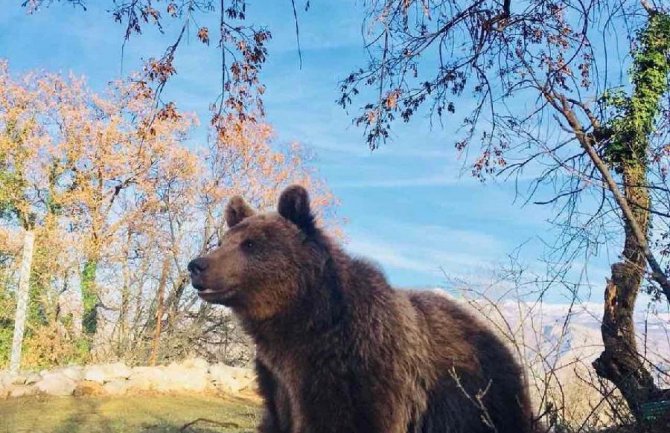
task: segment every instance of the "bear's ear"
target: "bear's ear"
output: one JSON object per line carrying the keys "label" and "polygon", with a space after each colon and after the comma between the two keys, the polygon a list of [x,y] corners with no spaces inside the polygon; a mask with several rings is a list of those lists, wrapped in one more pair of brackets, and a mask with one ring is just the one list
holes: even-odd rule
{"label": "bear's ear", "polygon": [[280,196],[278,204],[278,214],[292,222],[307,234],[312,234],[315,229],[315,220],[310,208],[309,196],[306,190],[302,186],[296,185],[292,185],[285,189]]}
{"label": "bear's ear", "polygon": [[246,203],[242,197],[238,196],[233,196],[229,201],[227,206],[225,210],[225,221],[229,228],[232,228],[244,219],[255,214],[252,208]]}

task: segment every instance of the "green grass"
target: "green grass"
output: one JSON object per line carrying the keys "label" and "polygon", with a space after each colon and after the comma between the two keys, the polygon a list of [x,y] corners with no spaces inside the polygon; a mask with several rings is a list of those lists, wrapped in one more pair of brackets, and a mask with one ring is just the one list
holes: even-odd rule
{"label": "green grass", "polygon": [[154,396],[90,397],[36,397],[0,400],[0,433],[177,433],[186,424],[200,418],[216,421],[218,425],[204,420],[184,429],[183,433],[238,433],[253,432],[257,417],[258,407],[248,401],[210,396],[194,395],[177,395],[171,396],[159,395]]}

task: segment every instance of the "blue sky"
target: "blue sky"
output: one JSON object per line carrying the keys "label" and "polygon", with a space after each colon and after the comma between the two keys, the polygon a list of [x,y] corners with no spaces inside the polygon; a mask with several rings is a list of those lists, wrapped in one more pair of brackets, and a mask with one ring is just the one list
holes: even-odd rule
{"label": "blue sky", "polygon": [[[546,221],[551,215],[551,208],[515,203],[514,185],[491,181],[484,185],[469,176],[469,169],[453,148],[460,121],[446,118],[443,127],[431,126],[428,118],[416,117],[411,124],[396,124],[391,142],[374,152],[367,150],[362,130],[352,125],[350,116],[335,103],[338,93],[338,81],[366,60],[361,35],[361,6],[350,0],[335,2],[313,1],[309,13],[301,12],[300,27],[303,67],[299,65],[289,2],[251,2],[248,12],[251,21],[267,24],[273,34],[269,59],[262,76],[267,88],[265,101],[268,119],[278,132],[277,142],[300,141],[316,155],[313,163],[342,202],[338,213],[349,221],[344,228],[349,240],[347,247],[352,253],[369,257],[381,264],[393,285],[417,287],[447,285],[443,272],[454,277],[480,279],[523,243],[520,256],[531,268],[541,268],[536,259],[542,252],[542,238],[551,240],[550,226]],[[18,5],[5,7],[0,18],[0,57],[7,58],[14,74],[37,68],[85,75],[95,90],[121,75],[121,50],[124,28],[115,22],[102,5],[112,2],[88,1],[88,12],[57,3],[30,17]],[[182,110],[197,112],[206,123],[208,106],[219,92],[218,51],[199,43],[193,35],[177,54],[177,75],[167,86],[166,99],[174,99]],[[125,49],[123,72],[127,73],[139,67],[141,59],[160,55],[175,35],[176,27],[167,26],[165,38],[148,28],[143,36],[131,38]],[[607,258],[603,257],[591,266],[591,281],[600,286],[607,271]],[[458,103],[459,113],[465,113],[471,102],[465,94]],[[557,292],[549,300],[563,301],[563,295]]]}

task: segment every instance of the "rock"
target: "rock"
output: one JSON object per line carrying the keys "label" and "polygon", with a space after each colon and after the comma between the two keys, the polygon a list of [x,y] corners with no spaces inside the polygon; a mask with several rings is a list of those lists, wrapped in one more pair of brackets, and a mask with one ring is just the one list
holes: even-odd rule
{"label": "rock", "polygon": [[104,366],[100,365],[90,365],[85,368],[84,373],[84,380],[94,382],[101,384],[105,383],[104,382],[106,377],[104,369]]}
{"label": "rock", "polygon": [[133,369],[132,373],[128,379],[128,388],[131,390],[143,391],[150,390],[156,390],[163,379],[162,367],[137,367]]}
{"label": "rock", "polygon": [[67,366],[69,367],[64,367],[53,371],[53,373],[60,373],[72,380],[78,382],[84,380],[84,369],[80,366]]}
{"label": "rock", "polygon": [[104,384],[103,389],[104,393],[110,395],[123,395],[127,393],[129,388],[129,381],[122,379],[117,379],[112,381],[111,381]]}
{"label": "rock", "polygon": [[249,393],[249,395],[256,395],[256,396],[260,394],[260,390],[258,384],[257,378],[255,375],[252,380],[249,383],[248,381],[247,385],[240,391],[244,393]]}
{"label": "rock", "polygon": [[10,384],[13,385],[23,385],[26,383],[27,375],[23,374],[15,374],[10,376],[11,380]]}
{"label": "rock", "polygon": [[85,368],[84,377],[85,380],[97,382],[101,384],[117,379],[126,379],[130,377],[133,371],[124,363],[118,362],[111,364],[92,365]]}
{"label": "rock", "polygon": [[31,396],[37,394],[37,390],[34,386],[22,385],[15,385],[9,389],[9,397],[15,398],[16,397],[20,397]]}
{"label": "rock", "polygon": [[215,364],[209,367],[209,375],[217,389],[227,393],[236,394],[245,389],[255,386],[255,375],[251,370],[238,367],[233,367],[222,364]]}
{"label": "rock", "polygon": [[196,358],[189,358],[181,362],[181,366],[184,368],[189,369],[195,368],[196,369],[202,369],[206,370],[210,367],[209,366],[208,362],[202,358]]}
{"label": "rock", "polygon": [[122,362],[116,362],[118,363],[108,364],[104,366],[104,370],[106,374],[106,381],[111,381],[115,379],[128,379],[132,373],[132,369]]}
{"label": "rock", "polygon": [[28,374],[25,383],[27,385],[32,385],[36,383],[41,380],[42,376],[38,373],[34,373],[34,372]]}
{"label": "rock", "polygon": [[18,375],[5,372],[0,373],[0,398],[26,396],[40,393],[55,396],[63,396],[122,395],[135,391],[178,392],[202,392],[213,389],[232,394],[253,390],[255,384],[253,371],[244,368],[230,367],[223,364],[210,365],[202,358],[191,358],[179,363],[173,363],[167,366],[129,368],[125,363],[91,365],[86,367],[70,366],[40,373],[28,372]]}
{"label": "rock", "polygon": [[92,396],[99,395],[103,394],[103,386],[98,382],[85,380],[78,383],[73,393],[76,396]]}
{"label": "rock", "polygon": [[43,375],[41,380],[34,385],[37,390],[42,393],[55,396],[65,396],[72,395],[76,387],[76,382],[60,372],[55,372],[53,373],[47,373]]}
{"label": "rock", "polygon": [[201,392],[210,387],[210,380],[208,374],[206,363],[204,364],[196,363],[179,364],[173,363],[163,369],[160,379],[155,389],[160,392],[180,392],[184,391],[193,392]]}

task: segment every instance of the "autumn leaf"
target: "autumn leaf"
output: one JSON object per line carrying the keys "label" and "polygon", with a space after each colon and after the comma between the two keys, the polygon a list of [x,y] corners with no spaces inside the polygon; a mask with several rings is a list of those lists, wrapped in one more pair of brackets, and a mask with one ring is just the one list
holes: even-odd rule
{"label": "autumn leaf", "polygon": [[400,90],[396,89],[388,93],[388,94],[385,101],[386,108],[390,110],[394,109],[397,107],[397,103],[400,95]]}
{"label": "autumn leaf", "polygon": [[167,13],[171,16],[175,18],[177,17],[177,5],[173,2],[172,2],[167,5]]}
{"label": "autumn leaf", "polygon": [[209,36],[208,28],[206,27],[201,27],[198,31],[197,36],[200,41],[208,45],[210,41]]}

